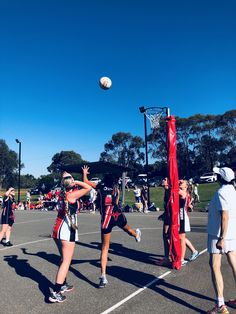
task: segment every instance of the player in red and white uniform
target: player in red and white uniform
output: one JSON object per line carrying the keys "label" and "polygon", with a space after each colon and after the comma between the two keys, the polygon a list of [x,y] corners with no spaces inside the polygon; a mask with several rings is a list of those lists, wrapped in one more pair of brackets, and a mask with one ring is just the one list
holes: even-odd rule
{"label": "player in red and white uniform", "polygon": [[[91,190],[91,186],[83,182],[79,181],[75,181],[70,174],[65,172],[63,173],[62,184],[63,189],[61,198],[59,201],[58,211],[58,215],[54,227],[52,236],[55,241],[62,259],[56,276],[55,287],[49,298],[49,301],[54,303],[57,302],[63,302],[67,298],[62,294],[66,291],[69,291],[73,289],[73,286],[69,285],[66,281],[66,277],[70,266],[74,251],[75,243],[78,239],[77,213],[78,207],[78,201],[82,196],[86,194]],[[75,188],[79,185],[80,189]]]}
{"label": "player in red and white uniform", "polygon": [[99,288],[105,287],[108,282],[106,278],[106,270],[111,234],[113,227],[117,226],[135,238],[138,243],[141,239],[141,231],[138,229],[134,230],[127,224],[127,220],[121,209],[118,205],[119,201],[119,190],[116,184],[116,180],[113,175],[110,174],[105,176],[102,183],[97,184],[93,182],[89,181],[88,177],[89,171],[89,167],[85,166],[82,168],[83,172],[83,178],[84,182],[97,189],[98,193],[99,207],[101,215],[101,227],[102,241],[101,264],[101,275],[100,279]]}
{"label": "player in red and white uniform", "polygon": [[181,249],[181,260],[182,266],[186,265],[187,261],[185,259],[186,247],[188,247],[192,253],[189,259],[191,261],[195,260],[199,255],[199,253],[195,248],[191,242],[186,236],[186,232],[190,232],[191,228],[190,227],[190,222],[188,212],[188,208],[191,207],[191,197],[188,192],[188,184],[186,180],[179,180],[179,233]]}

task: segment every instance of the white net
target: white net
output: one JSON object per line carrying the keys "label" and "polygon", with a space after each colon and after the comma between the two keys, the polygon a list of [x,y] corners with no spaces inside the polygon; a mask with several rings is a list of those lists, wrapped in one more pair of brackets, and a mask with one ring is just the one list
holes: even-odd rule
{"label": "white net", "polygon": [[146,118],[147,117],[149,119],[151,126],[152,129],[158,129],[160,126],[160,120],[163,113],[163,110],[162,110],[155,108],[150,108],[145,111]]}

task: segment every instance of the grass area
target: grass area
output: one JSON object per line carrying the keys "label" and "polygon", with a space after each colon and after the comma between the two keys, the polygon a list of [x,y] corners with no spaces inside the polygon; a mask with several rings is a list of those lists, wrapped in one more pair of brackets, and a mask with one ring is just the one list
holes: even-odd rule
{"label": "grass area", "polygon": [[[200,202],[195,205],[195,210],[199,210],[203,209],[207,206],[215,192],[219,187],[218,183],[209,183],[207,184],[199,184],[198,189],[199,190]],[[161,208],[159,209],[163,210],[163,205],[164,191],[162,187],[158,187],[156,188],[150,188],[150,201],[155,203],[155,206]],[[131,206],[134,204],[134,199],[135,201],[133,190],[127,191],[126,189],[125,194],[125,204],[129,204],[127,205]]]}
{"label": "grass area", "polygon": [[198,209],[205,208],[208,204],[213,196],[213,195],[215,192],[219,187],[219,183],[208,183],[204,184],[199,184],[198,189],[199,190],[200,202],[199,204],[196,204],[196,209]]}
{"label": "grass area", "polygon": [[[199,184],[198,189],[199,190],[200,202],[195,205],[195,210],[200,210],[205,208],[211,199],[214,193],[217,189],[219,187],[218,183],[210,183],[206,184]],[[150,201],[155,203],[155,206],[159,207],[162,211],[163,209],[163,203],[164,191],[162,187],[151,187],[150,190]],[[128,190],[130,191],[125,190],[125,205],[127,204],[131,207],[134,203],[135,199],[134,194],[132,189]],[[20,192],[21,200],[22,201],[26,201],[26,193],[28,189],[21,189],[21,194]],[[31,198],[31,202],[36,202],[38,199],[38,195],[32,195]],[[17,189],[15,197],[17,201],[18,194],[17,196]]]}
{"label": "grass area", "polygon": [[[30,191],[29,187],[28,189],[21,189],[20,192],[20,200],[23,201],[21,202],[26,201],[26,194],[29,189]],[[37,202],[38,200],[39,195],[31,195],[31,202]],[[16,187],[15,192],[15,198],[17,202],[18,199],[18,191]]]}

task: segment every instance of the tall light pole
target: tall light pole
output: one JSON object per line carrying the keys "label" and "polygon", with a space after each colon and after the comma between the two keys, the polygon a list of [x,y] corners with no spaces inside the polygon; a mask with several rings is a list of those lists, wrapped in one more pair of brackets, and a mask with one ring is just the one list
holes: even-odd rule
{"label": "tall light pole", "polygon": [[18,173],[18,205],[20,202],[20,179],[21,163],[21,142],[17,139],[16,138],[16,143],[19,144],[19,158]]}
{"label": "tall light pole", "polygon": [[148,168],[149,164],[148,159],[148,151],[147,134],[147,123],[146,116],[145,111],[146,113],[146,108],[144,107],[139,107],[140,113],[143,113],[144,115],[144,129],[145,139],[144,137],[145,143],[145,165],[147,177],[147,185],[148,191],[147,189],[148,202],[148,206],[150,206],[150,198],[149,181]]}

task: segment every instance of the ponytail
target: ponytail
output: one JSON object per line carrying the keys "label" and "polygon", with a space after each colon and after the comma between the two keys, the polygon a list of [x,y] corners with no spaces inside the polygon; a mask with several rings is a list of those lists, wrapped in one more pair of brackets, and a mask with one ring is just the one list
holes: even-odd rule
{"label": "ponytail", "polygon": [[63,205],[66,215],[68,218],[70,222],[71,226],[74,230],[78,230],[78,229],[77,225],[73,223],[71,213],[70,215],[69,206],[69,202],[67,201],[66,194],[66,190],[64,186],[63,188],[62,186],[60,195],[63,201]]}

